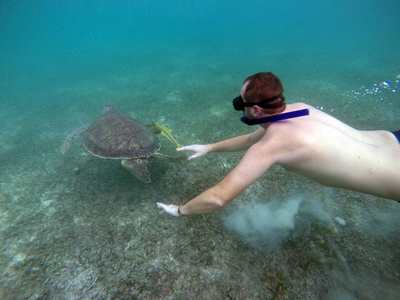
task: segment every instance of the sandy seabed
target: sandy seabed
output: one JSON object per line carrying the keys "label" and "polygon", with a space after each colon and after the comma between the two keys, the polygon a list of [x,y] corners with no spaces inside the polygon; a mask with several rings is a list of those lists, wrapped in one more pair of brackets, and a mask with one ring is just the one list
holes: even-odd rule
{"label": "sandy seabed", "polygon": [[[164,88],[175,85],[168,82],[160,88],[142,88],[131,90],[123,87],[141,84],[133,75],[117,77],[106,88],[97,80],[69,88],[55,80],[48,100],[40,103],[22,101],[1,111],[3,122],[0,134],[1,177],[0,194],[0,298],[5,299],[395,299],[400,293],[400,237],[399,222],[400,204],[366,195],[324,187],[275,166],[224,210],[210,215],[176,218],[158,212],[155,202],[162,201],[180,204],[216,183],[232,169],[241,158],[242,153],[215,154],[190,162],[172,163],[151,158],[149,164],[152,180],[150,184],[140,182],[113,160],[104,160],[88,154],[79,138],[63,156],[60,149],[64,138],[70,131],[83,124],[92,122],[101,113],[104,103],[112,100],[118,109],[145,123],[162,123],[172,129],[175,137],[182,144],[211,142],[249,131],[238,120],[239,115],[223,101],[241,81],[227,77],[221,78],[222,90],[216,85],[204,89],[205,80],[195,80],[184,87]],[[398,107],[387,103],[399,101],[396,94],[386,96],[386,101],[363,97],[350,89],[340,91],[332,79],[304,78],[303,90],[297,89],[296,82],[289,85],[287,96],[304,101],[315,99],[312,104],[367,129],[379,117],[378,126],[386,126],[398,119]],[[226,222],[234,213],[245,208],[276,201],[285,203],[291,199],[300,199],[296,210],[289,216],[292,226],[288,228],[277,227],[279,234],[272,237],[255,225],[247,226],[246,237]],[[164,137],[160,137],[163,153],[174,154],[174,148]],[[168,80],[181,80],[186,74],[178,72]],[[354,115],[346,116],[345,111],[352,111]],[[332,104],[331,98],[341,99]],[[58,95],[58,101],[49,98]]]}

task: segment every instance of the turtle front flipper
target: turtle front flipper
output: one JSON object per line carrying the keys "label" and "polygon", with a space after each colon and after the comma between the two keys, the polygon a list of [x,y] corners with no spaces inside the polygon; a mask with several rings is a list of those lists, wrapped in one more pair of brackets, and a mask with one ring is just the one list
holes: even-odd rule
{"label": "turtle front flipper", "polygon": [[88,127],[87,125],[84,125],[80,127],[71,132],[65,139],[62,146],[61,150],[64,155],[74,140],[76,139],[84,133]]}
{"label": "turtle front flipper", "polygon": [[157,125],[153,123],[150,129],[153,134],[158,134],[160,133],[168,139],[178,147],[182,147],[173,137],[171,133],[172,131],[165,126],[163,125]]}
{"label": "turtle front flipper", "polygon": [[122,166],[128,170],[137,178],[142,181],[146,183],[150,183],[151,182],[150,178],[150,174],[146,167],[147,161],[147,159],[123,159],[121,162]]}

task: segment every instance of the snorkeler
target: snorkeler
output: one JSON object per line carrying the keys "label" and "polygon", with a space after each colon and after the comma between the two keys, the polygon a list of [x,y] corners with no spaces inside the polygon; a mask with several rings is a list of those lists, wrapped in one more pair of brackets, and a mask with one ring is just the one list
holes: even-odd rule
{"label": "snorkeler", "polygon": [[360,131],[313,107],[303,103],[286,104],[280,79],[270,72],[261,72],[246,78],[240,92],[240,96],[234,99],[234,109],[244,111],[243,122],[249,125],[260,124],[259,128],[250,133],[208,145],[193,145],[177,148],[178,151],[195,151],[189,160],[201,157],[210,152],[237,151],[247,150],[240,162],[228,175],[217,184],[180,206],[171,204],[157,203],[159,208],[174,216],[200,214],[212,212],[224,207],[257,180],[274,164],[278,164],[289,170],[296,172],[326,186],[348,189],[394,200],[400,200],[400,147],[399,132],[379,131]]}

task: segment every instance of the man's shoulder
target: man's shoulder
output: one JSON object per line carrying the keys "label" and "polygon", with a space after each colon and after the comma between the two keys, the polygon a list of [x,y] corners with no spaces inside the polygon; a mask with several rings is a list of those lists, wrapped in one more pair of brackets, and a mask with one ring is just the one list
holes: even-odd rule
{"label": "man's shoulder", "polygon": [[286,106],[288,109],[293,111],[294,110],[298,110],[307,108],[310,109],[315,109],[314,107],[306,103],[302,102],[294,102],[296,103],[287,104],[287,106]]}
{"label": "man's shoulder", "polygon": [[293,144],[298,144],[298,133],[295,133],[299,130],[290,124],[285,124],[277,122],[278,123],[271,123],[267,128],[263,137],[258,141],[259,146],[264,148],[268,152],[273,149],[281,149]]}
{"label": "man's shoulder", "polygon": [[275,123],[271,123],[266,130],[264,137],[268,140],[272,139],[276,142],[277,141],[288,143],[290,143],[298,139],[303,135],[304,131],[303,126],[297,122],[277,122]]}
{"label": "man's shoulder", "polygon": [[297,145],[304,144],[309,142],[309,138],[316,134],[315,131],[319,129],[315,125],[310,116],[302,116],[294,119],[275,122],[269,124],[265,131],[264,137],[261,141],[269,144],[269,142],[277,143],[281,145]]}

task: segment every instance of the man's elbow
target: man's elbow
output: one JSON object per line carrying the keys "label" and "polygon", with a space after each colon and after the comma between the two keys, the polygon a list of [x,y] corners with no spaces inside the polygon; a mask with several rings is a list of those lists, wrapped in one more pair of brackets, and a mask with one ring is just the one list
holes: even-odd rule
{"label": "man's elbow", "polygon": [[215,195],[209,200],[211,205],[215,207],[217,209],[221,209],[228,205],[229,201],[228,200],[217,196]]}
{"label": "man's elbow", "polygon": [[221,209],[225,207],[228,204],[221,200],[214,200],[212,203],[213,206],[217,208],[215,209]]}
{"label": "man's elbow", "polygon": [[228,205],[234,198],[230,199],[227,195],[227,194],[231,194],[225,190],[227,189],[222,189],[217,186],[219,185],[217,185],[207,190],[206,198],[209,205],[215,208],[216,210],[221,209]]}

